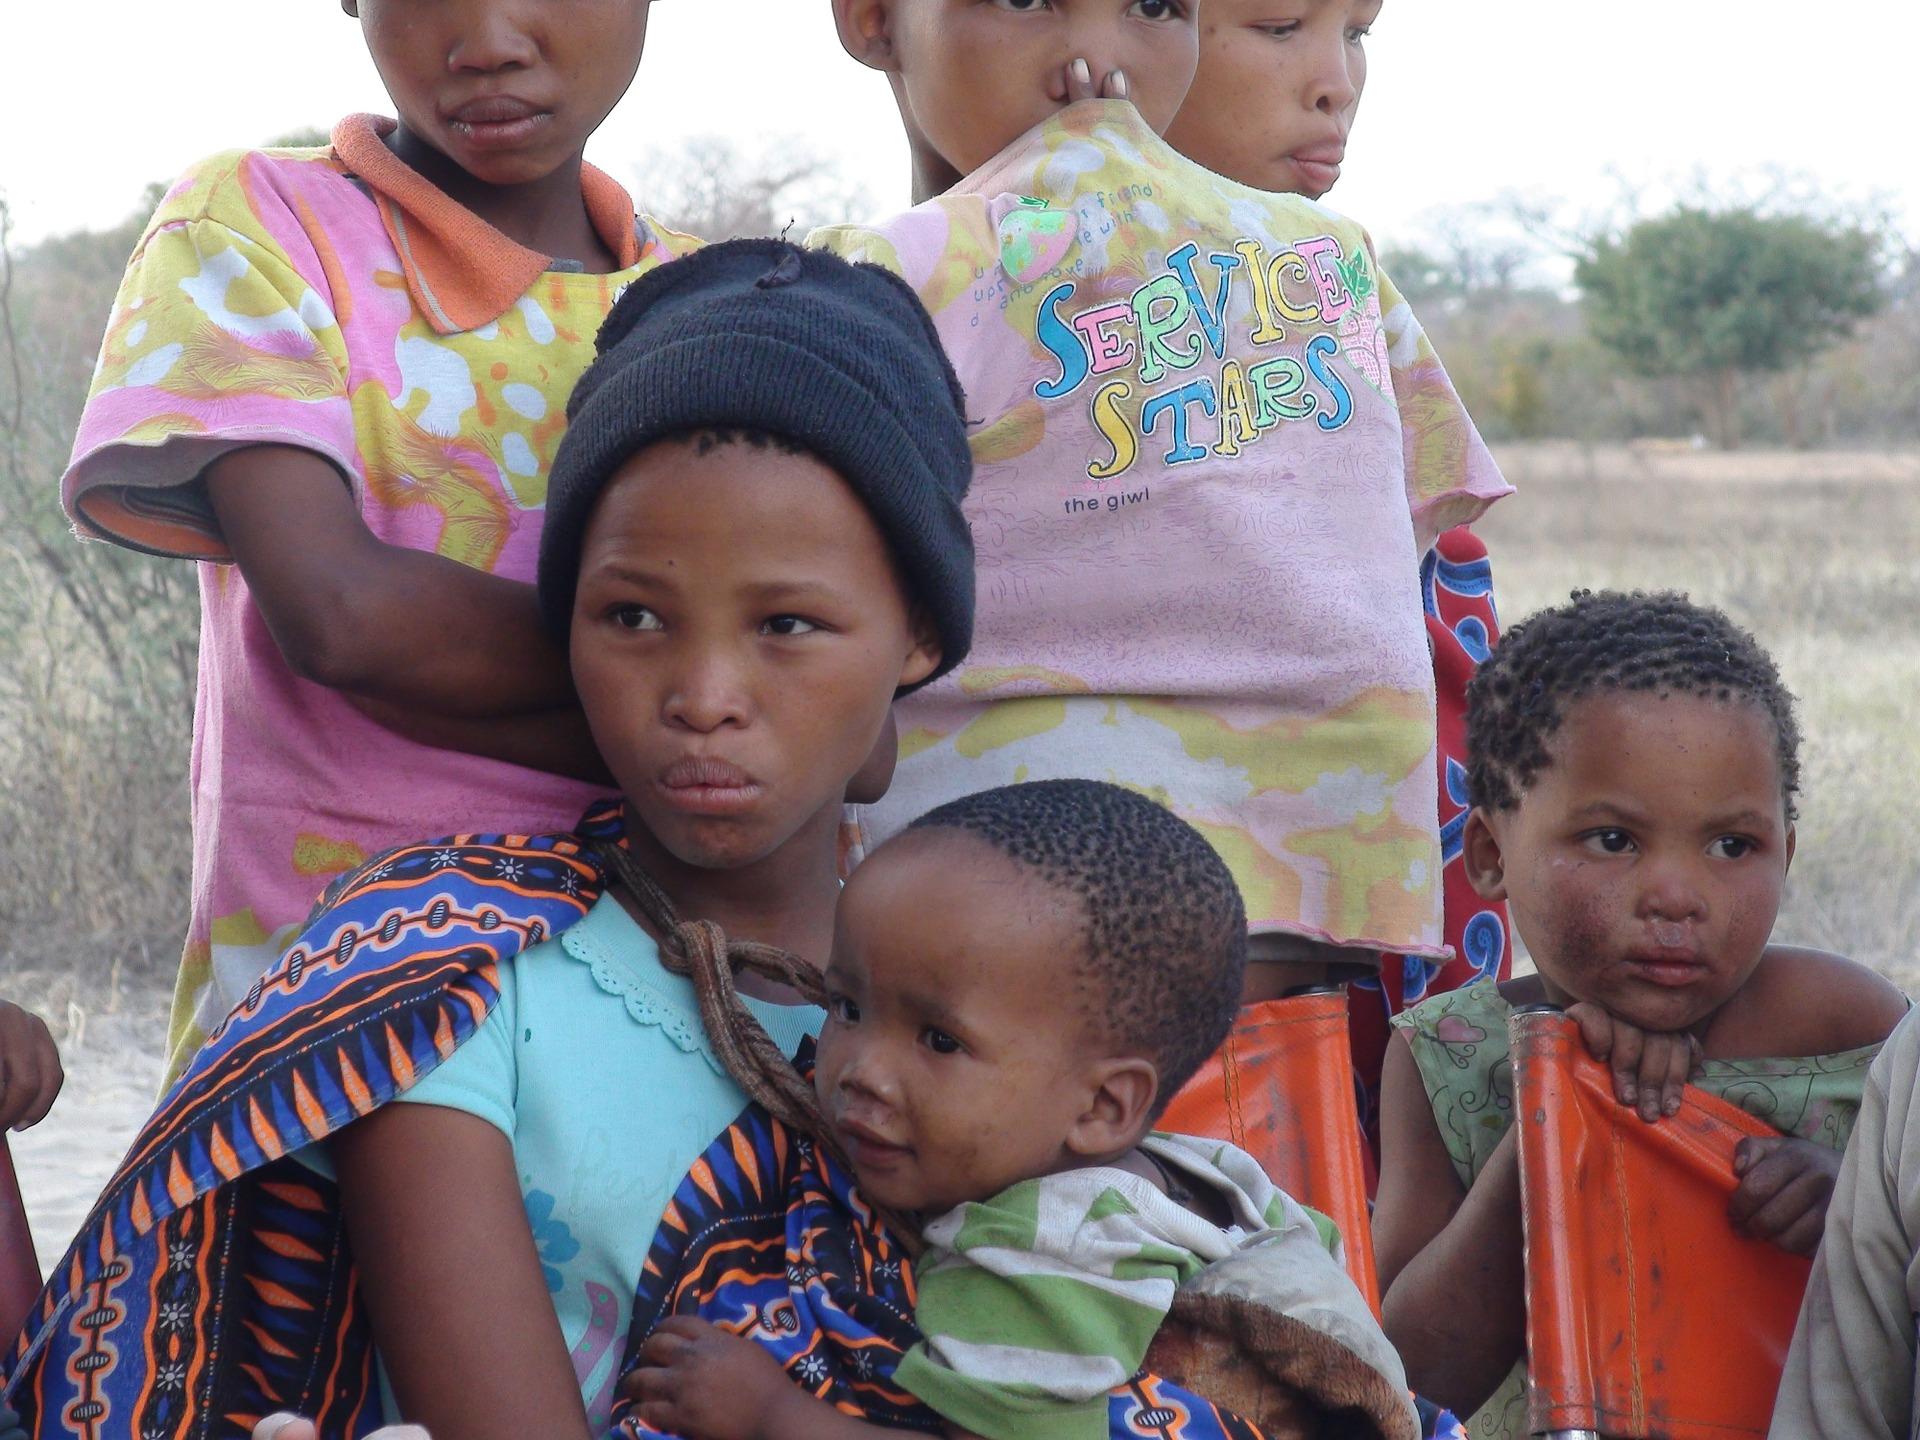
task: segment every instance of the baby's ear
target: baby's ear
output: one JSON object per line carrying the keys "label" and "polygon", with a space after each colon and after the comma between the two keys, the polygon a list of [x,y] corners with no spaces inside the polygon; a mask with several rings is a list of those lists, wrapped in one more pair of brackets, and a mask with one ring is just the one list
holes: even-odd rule
{"label": "baby's ear", "polygon": [[1507,899],[1502,848],[1495,821],[1484,808],[1476,806],[1469,812],[1462,838],[1462,863],[1469,882],[1477,894],[1485,900],[1498,901]]}
{"label": "baby's ear", "polygon": [[852,58],[875,70],[890,71],[896,68],[897,60],[891,34],[894,0],[833,0],[835,21],[843,47]]}
{"label": "baby's ear", "polygon": [[1093,1083],[1090,1103],[1067,1137],[1067,1148],[1076,1156],[1087,1157],[1109,1155],[1132,1147],[1148,1129],[1159,1086],[1158,1070],[1152,1061],[1140,1056],[1121,1056],[1098,1061],[1090,1078]]}

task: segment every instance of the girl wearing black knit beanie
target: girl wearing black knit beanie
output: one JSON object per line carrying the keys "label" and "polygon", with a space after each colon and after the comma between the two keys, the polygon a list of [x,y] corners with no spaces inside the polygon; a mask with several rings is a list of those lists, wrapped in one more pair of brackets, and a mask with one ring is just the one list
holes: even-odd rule
{"label": "girl wearing black knit beanie", "polygon": [[[688,1167],[746,1104],[716,1012],[790,1056],[823,1019],[805,963],[768,961],[772,948],[818,963],[831,942],[843,794],[876,745],[894,698],[960,662],[971,640],[973,551],[959,507],[972,473],[959,390],[923,309],[890,274],[768,241],[718,245],[636,282],[609,318],[552,476],[539,590],[556,635],[565,638],[587,722],[621,793],[563,837],[484,836],[401,847],[336,885],[297,942],[197,1059],[154,1119],[52,1288],[42,1351],[8,1381],[30,1435],[55,1435],[77,1391],[124,1408],[168,1385],[167,1356],[189,1354],[209,1381],[177,1402],[224,1416],[301,1408],[329,1435],[384,1415],[464,1440],[591,1439],[605,1432],[637,1283],[659,1218]],[[171,1297],[207,1261],[202,1299],[111,1318],[122,1361],[106,1376],[77,1361],[64,1307],[99,1284]],[[716,922],[753,963],[715,1001],[712,971],[684,972],[711,929],[675,925],[676,915]],[[213,1265],[215,1251],[263,1257],[274,1283],[257,1286],[253,1263]],[[286,1195],[304,1195],[297,1256],[286,1233]]]}

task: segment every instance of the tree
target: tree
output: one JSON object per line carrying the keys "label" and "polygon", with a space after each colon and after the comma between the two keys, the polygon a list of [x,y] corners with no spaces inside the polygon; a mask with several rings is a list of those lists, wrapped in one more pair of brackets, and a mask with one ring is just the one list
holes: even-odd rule
{"label": "tree", "polygon": [[1726,449],[1739,444],[1740,379],[1747,375],[1774,375],[1806,364],[1840,340],[1882,304],[1881,234],[1865,226],[1792,213],[1776,214],[1748,205],[1713,208],[1685,205],[1664,216],[1640,221],[1621,234],[1596,235],[1576,261],[1575,274],[1591,335],[1633,373],[1689,386],[1715,440]]}
{"label": "tree", "polygon": [[696,136],[677,151],[650,155],[637,169],[638,181],[634,193],[640,208],[669,227],[714,242],[740,237],[790,233],[797,242],[817,225],[848,220],[864,213],[868,204],[864,191],[817,157],[790,147],[748,156],[726,139]]}
{"label": "tree", "polygon": [[58,487],[113,295],[155,195],[138,214],[111,230],[55,237],[21,253],[11,249],[9,210],[0,199],[0,923],[16,934],[37,927],[121,938],[107,944],[168,954],[187,883],[187,791],[183,779],[194,690],[197,617],[195,569],[110,546],[76,546],[58,502]]}

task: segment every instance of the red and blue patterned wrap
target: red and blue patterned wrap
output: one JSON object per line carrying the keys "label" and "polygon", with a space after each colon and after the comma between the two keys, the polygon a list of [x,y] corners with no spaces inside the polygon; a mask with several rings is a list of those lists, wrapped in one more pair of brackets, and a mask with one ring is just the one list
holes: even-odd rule
{"label": "red and blue patterned wrap", "polygon": [[[836,1161],[756,1106],[750,1106],[693,1167],[667,1207],[636,1294],[626,1369],[634,1367],[640,1346],[662,1320],[690,1314],[750,1337],[769,1350],[796,1384],[845,1412],[888,1428],[942,1433],[942,1419],[891,1381],[900,1358],[921,1338],[913,1323],[914,1285],[911,1264]],[[1111,1393],[1110,1435],[1138,1440],[1265,1440],[1265,1431],[1164,1380],[1142,1374]],[[659,1440],[621,1401],[613,1414],[618,1440]]]}
{"label": "red and blue patterned wrap", "polygon": [[[666,1319],[687,1314],[748,1336],[768,1350],[795,1384],[844,1412],[888,1428],[942,1433],[942,1420],[891,1380],[899,1360],[921,1337],[912,1320],[915,1292],[911,1263],[837,1161],[756,1106],[750,1106],[692,1168],[668,1205],[638,1285],[623,1372],[632,1370],[645,1339]],[[1143,1372],[1109,1394],[1109,1433],[1116,1440],[1266,1440],[1266,1431],[1169,1381]],[[623,1399],[614,1410],[614,1440],[660,1440],[662,1433],[644,1425]],[[1421,1405],[1424,1434],[1449,1438],[1460,1434],[1451,1414]]]}
{"label": "red and blue patterned wrap", "polygon": [[471,836],[391,850],[330,888],[298,940],[259,982],[163,1098],[50,1279],[6,1366],[4,1397],[34,1440],[202,1440],[247,1436],[258,1417],[285,1408],[317,1417],[323,1437],[361,1437],[382,1422],[371,1348],[332,1185],[291,1156],[402,1093],[471,1036],[498,1000],[498,964],[580,920],[604,887],[585,842],[621,836],[624,808],[616,801],[590,811],[577,834],[545,837]]}
{"label": "red and blue patterned wrap", "polygon": [[1489,902],[1478,896],[1467,879],[1462,860],[1463,833],[1471,805],[1467,787],[1466,688],[1500,633],[1486,546],[1466,527],[1445,532],[1421,566],[1421,586],[1436,679],[1444,931],[1455,957],[1444,964],[1415,957],[1386,956],[1378,979],[1363,979],[1349,986],[1351,1044],[1363,1124],[1377,1160],[1379,1089],[1392,1017],[1431,995],[1455,989],[1484,976],[1510,977],[1512,961],[1511,927],[1505,902]]}

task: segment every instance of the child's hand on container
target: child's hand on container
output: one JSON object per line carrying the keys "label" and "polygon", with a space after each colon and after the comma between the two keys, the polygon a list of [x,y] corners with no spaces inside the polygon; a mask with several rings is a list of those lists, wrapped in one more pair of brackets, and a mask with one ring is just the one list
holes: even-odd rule
{"label": "child's hand on container", "polygon": [[1819,1244],[1842,1158],[1840,1151],[1804,1140],[1782,1136],[1744,1138],[1735,1149],[1734,1171],[1740,1182],[1728,1205],[1729,1219],[1738,1233],[1769,1242],[1792,1253],[1811,1257]]}
{"label": "child's hand on container", "polygon": [[24,1130],[44,1120],[63,1085],[65,1076],[58,1051],[47,1026],[39,1017],[10,1002],[0,1000],[0,1129]]}
{"label": "child's hand on container", "polygon": [[1704,1057],[1699,1041],[1689,1034],[1645,1031],[1624,1021],[1592,1002],[1579,1002],[1567,1008],[1566,1015],[1578,1025],[1587,1048],[1595,1058],[1609,1064],[1618,1103],[1636,1110],[1642,1120],[1651,1123],[1678,1113],[1685,1084],[1700,1067]]}

